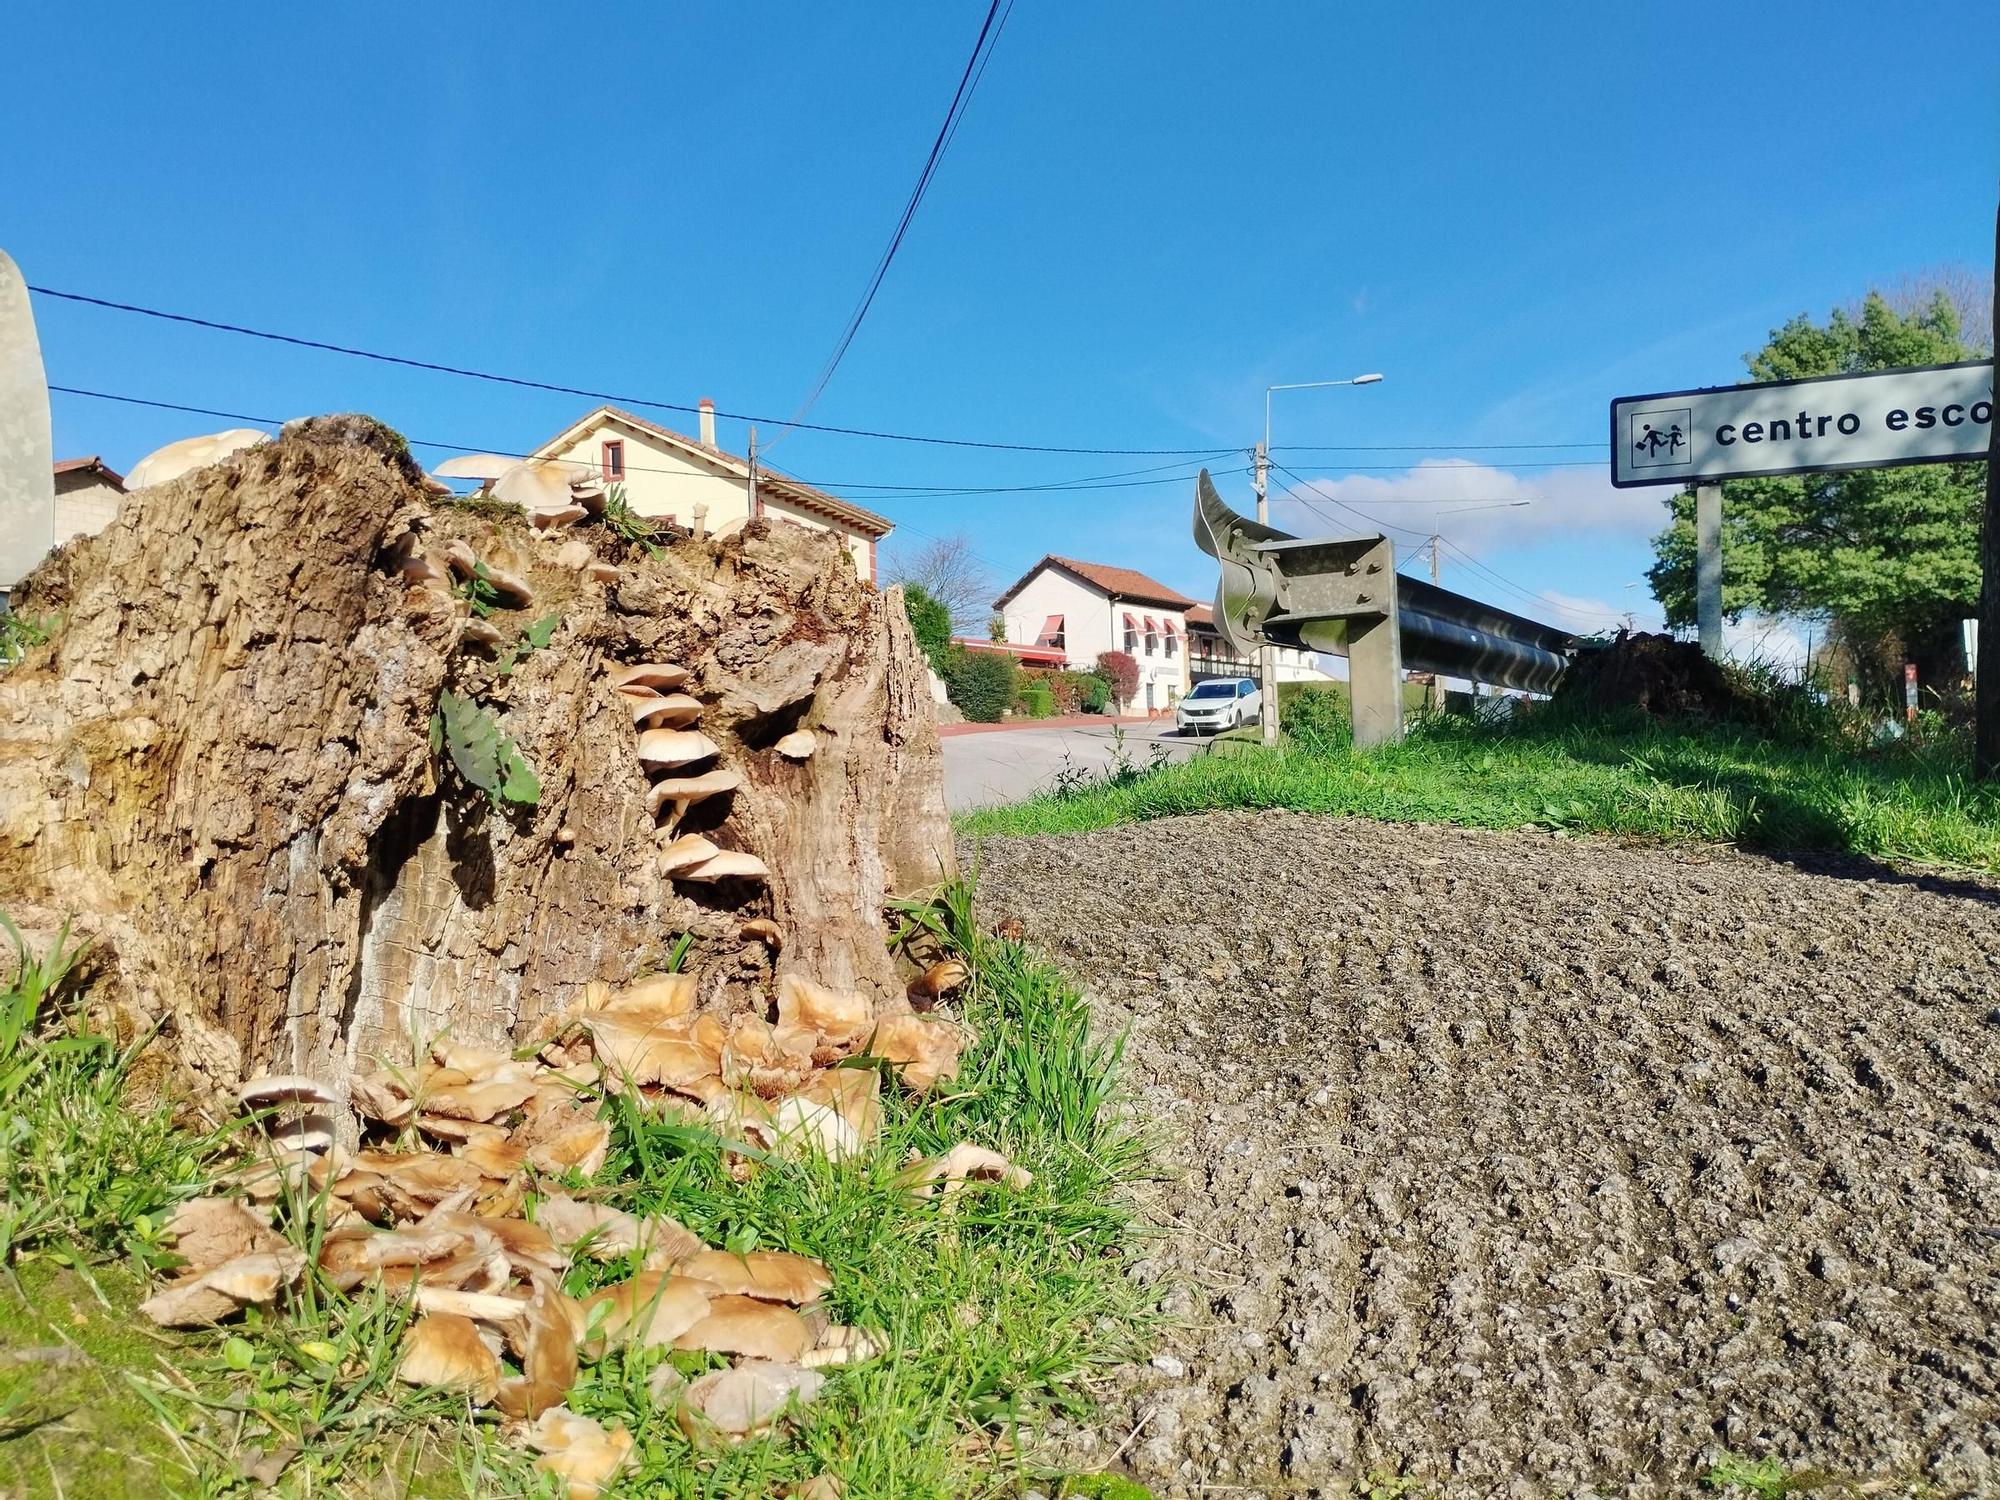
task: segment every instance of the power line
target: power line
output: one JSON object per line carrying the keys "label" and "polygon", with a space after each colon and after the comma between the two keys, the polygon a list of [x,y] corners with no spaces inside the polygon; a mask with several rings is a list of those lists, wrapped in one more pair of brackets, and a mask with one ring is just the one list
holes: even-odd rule
{"label": "power line", "polygon": [[876,296],[961,121],[1012,8],[1012,0],[1008,0],[1006,14],[1001,14],[1001,0],[992,0],[952,100],[902,214],[864,292],[810,394],[800,406],[790,426],[795,427],[819,399],[851,345]]}
{"label": "power line", "polygon": [[[29,290],[37,295],[287,345],[511,387],[575,396],[602,403],[699,415],[699,407],[473,369],[365,349],[30,284]],[[719,417],[781,428],[790,427],[835,435],[992,451],[1101,456],[1199,457],[1217,452],[1215,448],[1166,448],[1047,445],[943,437],[779,419],[764,415],[718,410]]]}
{"label": "power line", "polygon": [[[1074,492],[1180,483],[1192,478],[1192,474],[1175,474],[1159,478],[1118,481],[1131,474],[1154,474],[1164,468],[1186,469],[1186,463],[1018,486],[951,487],[901,486],[868,481],[812,481],[774,470],[772,477],[831,493],[840,490],[861,492],[838,495],[844,500],[879,499],[909,500],[969,498],[985,495]],[[284,419],[51,384],[50,392],[222,419],[265,427],[281,427]],[[411,446],[457,453],[492,453],[497,456],[527,459],[533,454],[512,453],[500,448],[409,437]],[[682,477],[682,470],[628,463],[625,471]],[[1224,474],[1249,473],[1248,468],[1216,471]]]}
{"label": "power line", "polygon": [[1608,445],[1601,440],[1578,442],[1506,443],[1436,442],[1416,444],[1328,445],[1275,445],[1269,451],[1299,453],[1424,451],[1445,448],[1484,451],[1509,451],[1579,449],[1607,450]]}
{"label": "power line", "polygon": [[[1331,503],[1386,531],[1392,531],[1429,542],[1440,543],[1496,584],[1515,593],[1540,608],[1551,609],[1577,620],[1589,622],[1600,613],[1564,605],[1519,585],[1499,574],[1447,537],[1435,532],[1419,532],[1391,525],[1331,496],[1323,496]],[[1293,490],[1291,494],[1332,524],[1338,522]],[[1274,463],[1273,466],[1302,486],[1308,483],[1286,467]],[[1601,618],[1616,621],[1624,617],[1614,614],[1603,614]]]}
{"label": "power line", "polygon": [[[532,379],[366,349],[127,302],[30,284],[29,290],[39,296],[311,350],[510,387],[578,397],[607,404],[699,415],[697,406]],[[725,419],[843,436],[988,451],[1090,456],[1202,458],[1236,450],[1229,448],[1116,447],[1038,444],[948,437],[779,419],[766,415],[719,410],[714,414]],[[1388,445],[1377,448],[1280,447],[1272,452],[1373,451],[1418,451],[1417,445]],[[1510,468],[1600,467],[1600,461],[1549,461],[1517,461]],[[1343,472],[1409,472],[1410,464],[1360,465],[1334,465]],[[1471,451],[1499,445],[1435,444],[1432,449],[1454,447]]]}

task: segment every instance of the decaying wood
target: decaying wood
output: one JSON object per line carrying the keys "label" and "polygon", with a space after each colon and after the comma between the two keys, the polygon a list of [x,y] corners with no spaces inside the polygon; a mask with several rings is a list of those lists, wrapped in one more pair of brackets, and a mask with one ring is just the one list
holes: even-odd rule
{"label": "decaying wood", "polygon": [[[280,439],[136,496],[106,533],[63,549],[26,583],[20,609],[62,618],[54,640],[0,678],[0,906],[75,918],[105,949],[123,1002],[147,1018],[170,1017],[180,1058],[220,1088],[260,1071],[305,1073],[343,1089],[352,1069],[416,1057],[438,1032],[500,1046],[596,978],[619,984],[661,963],[674,938],[692,931],[704,1007],[768,1007],[784,973],[896,1003],[904,992],[883,942],[883,900],[951,874],[951,847],[924,667],[900,606],[858,579],[834,536],[761,520],[724,539],[675,538],[652,557],[593,525],[535,535],[524,518],[434,500],[395,434],[362,417],[297,423]],[[662,875],[631,708],[608,674],[638,661],[685,665],[720,767],[742,775],[740,788],[689,805],[678,829],[763,860],[769,880],[682,884]],[[440,764],[429,746],[429,718],[444,688],[488,705],[542,779],[538,807],[499,810]],[[502,677],[491,653],[466,646],[467,611],[439,582],[420,582],[453,541],[526,585],[533,601],[492,617],[504,642],[547,612],[561,616],[552,642]],[[782,947],[741,937],[745,921],[764,917],[785,934]],[[802,761],[775,748],[796,730],[811,729],[816,749]],[[587,540],[605,583],[556,552]]]}

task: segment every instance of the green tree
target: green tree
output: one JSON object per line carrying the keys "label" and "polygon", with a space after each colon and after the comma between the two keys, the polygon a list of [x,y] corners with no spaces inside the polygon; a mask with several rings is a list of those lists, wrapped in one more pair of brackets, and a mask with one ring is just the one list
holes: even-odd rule
{"label": "green tree", "polygon": [[[1867,675],[1871,699],[1891,698],[1902,658],[1916,661],[1923,681],[1943,685],[1965,668],[1958,623],[1975,610],[1980,584],[1978,549],[1985,466],[1981,462],[1728,481],[1723,487],[1723,608],[1732,621],[1750,612],[1801,616],[1823,621],[1844,640]],[[1745,358],[1752,379],[1766,381],[1948,362],[1977,357],[1949,297],[1940,291],[1902,313],[1871,291],[1856,315],[1836,309],[1823,326],[1802,314],[1773,332],[1765,347]],[[1671,625],[1694,622],[1694,495],[1690,489],[1669,498],[1670,523],[1654,540],[1657,562],[1647,575]]]}
{"label": "green tree", "polygon": [[949,610],[921,584],[907,582],[903,587],[904,607],[917,642],[929,661],[933,671],[943,675],[945,656],[950,647],[952,622]]}

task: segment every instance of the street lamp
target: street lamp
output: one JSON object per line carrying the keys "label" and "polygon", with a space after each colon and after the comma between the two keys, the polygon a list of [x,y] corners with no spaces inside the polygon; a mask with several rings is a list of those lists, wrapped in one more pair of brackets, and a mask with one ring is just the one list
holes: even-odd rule
{"label": "street lamp", "polygon": [[[1266,389],[1266,418],[1264,439],[1257,449],[1254,468],[1254,484],[1258,522],[1268,524],[1267,473],[1271,444],[1272,394],[1282,390],[1298,390],[1367,385],[1381,382],[1384,377],[1377,371],[1345,379],[1270,385]],[[1259,674],[1262,709],[1260,716],[1263,744],[1275,746],[1278,734],[1278,706],[1275,677],[1275,661],[1272,648],[1266,643],[1259,649]]]}

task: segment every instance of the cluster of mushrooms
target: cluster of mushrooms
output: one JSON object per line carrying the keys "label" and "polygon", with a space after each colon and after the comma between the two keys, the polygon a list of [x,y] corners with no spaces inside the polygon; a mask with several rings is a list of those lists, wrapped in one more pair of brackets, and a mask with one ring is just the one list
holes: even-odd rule
{"label": "cluster of mushrooms", "polygon": [[[788,1252],[713,1248],[672,1218],[633,1216],[572,1185],[599,1173],[611,1142],[604,1095],[630,1092],[649,1113],[708,1123],[723,1136],[775,1154],[845,1155],[866,1147],[878,1130],[883,1072],[917,1093],[954,1074],[965,1031],[934,1014],[882,1014],[866,1000],[789,976],[779,984],[778,1020],[696,1012],[696,976],[675,972],[619,988],[592,983],[572,1008],[539,1024],[516,1055],[441,1040],[419,1064],[354,1077],[346,1101],[308,1077],[259,1079],[240,1095],[259,1127],[259,1150],[227,1184],[242,1195],[183,1203],[167,1227],[185,1268],[142,1309],[165,1326],[205,1326],[278,1299],[308,1272],[308,1255],[272,1227],[282,1200],[294,1225],[323,1221],[315,1271],[343,1292],[378,1284],[413,1306],[397,1373],[412,1385],[445,1387],[504,1412],[514,1435],[579,1498],[596,1495],[631,1459],[631,1434],[572,1412],[563,1404],[583,1365],[619,1348],[661,1347],[731,1356],[732,1364],[687,1381],[667,1362],[652,1371],[651,1391],[697,1445],[723,1444],[770,1431],[821,1391],[827,1367],[892,1355],[880,1333],[836,1323],[824,1303],[834,1278],[821,1262]],[[910,1191],[947,1198],[972,1179],[1026,1186],[1029,1175],[990,1150],[964,1145],[906,1169]],[[614,1262],[625,1276],[579,1300],[561,1289],[574,1262]],[[339,1141],[357,1121],[361,1145],[349,1151]],[[730,1158],[738,1176],[757,1169],[747,1157]],[[881,1066],[834,1067],[861,1056]]]}

